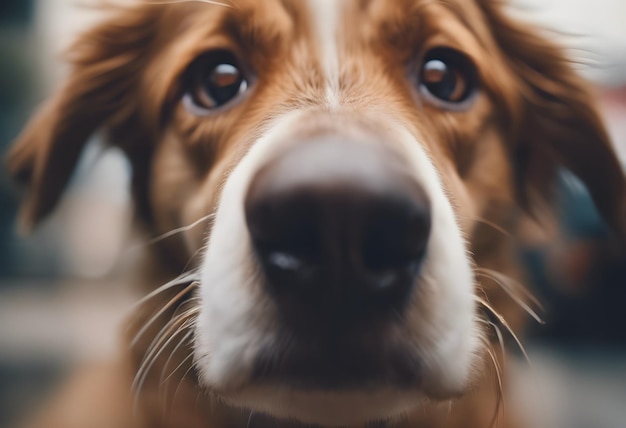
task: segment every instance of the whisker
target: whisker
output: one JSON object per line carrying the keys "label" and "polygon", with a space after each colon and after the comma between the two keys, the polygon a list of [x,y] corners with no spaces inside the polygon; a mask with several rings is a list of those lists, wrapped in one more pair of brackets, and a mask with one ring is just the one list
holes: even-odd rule
{"label": "whisker", "polygon": [[180,275],[176,278],[170,281],[151,292],[142,298],[132,306],[131,311],[136,311],[137,309],[148,301],[175,286],[194,281],[198,280],[198,274],[195,272],[188,272]]}
{"label": "whisker", "polygon": [[[165,376],[167,369],[169,366],[177,351],[185,344],[189,344],[188,340],[192,337],[194,333],[193,329],[190,329],[181,339],[178,343],[173,349],[170,353],[161,371],[160,378],[160,385],[162,386],[166,384],[169,380],[184,364],[189,358],[193,357],[193,352],[190,352],[176,368],[166,377]],[[164,399],[167,400],[167,387],[163,388]]]}
{"label": "whisker", "polygon": [[[149,349],[145,352],[137,374],[135,380],[142,374],[153,359],[154,355],[162,351],[167,344],[187,327],[186,324],[190,319],[181,316],[167,324],[168,328],[157,336],[153,341]],[[172,330],[176,330],[174,334],[172,334]],[[135,386],[136,382],[132,384]]]}
{"label": "whisker", "polygon": [[[172,411],[176,402],[176,397],[180,391],[180,389],[183,384],[183,382],[191,370],[193,370],[194,365],[193,361],[189,366],[189,367],[181,377],[174,391],[174,395],[172,395],[172,402],[169,410],[171,414]],[[202,389],[198,389],[198,394],[196,398],[196,412],[197,410],[198,400],[202,393]],[[193,356],[193,354],[191,354],[180,364],[181,368],[188,359]],[[172,374],[172,375],[179,369],[177,368]],[[166,404],[167,407],[167,403]]]}
{"label": "whisker", "polygon": [[[135,395],[136,402],[138,402],[138,398],[149,372],[156,361],[161,354],[167,347],[180,333],[185,331],[185,329],[191,325],[188,320],[184,320],[183,325],[179,328],[161,345],[154,348],[150,354],[145,357],[137,373],[133,382],[132,387],[136,392],[136,397]],[[162,338],[165,339],[167,335]]]}
{"label": "whisker", "polygon": [[477,319],[477,321],[489,328],[492,328],[496,334],[500,348],[501,351],[504,357],[506,353],[505,351],[505,347],[504,338],[501,330],[498,326],[498,325],[485,318],[481,318],[483,317]]}
{"label": "whisker", "polygon": [[164,380],[165,373],[175,354],[181,347],[193,334],[193,330],[190,330],[186,335],[182,337],[178,344],[174,347],[163,367],[160,378],[160,383],[162,384],[166,382],[171,376],[169,376]]}
{"label": "whisker", "polygon": [[530,292],[527,287],[526,287],[514,279],[500,272],[490,269],[482,267],[477,267],[476,270],[484,273],[492,275],[500,279],[505,284],[514,286],[518,290],[525,295],[526,299],[527,298],[542,311],[545,312],[545,308],[539,299]]}
{"label": "whisker", "polygon": [[[188,362],[192,359],[189,369],[185,372],[185,376],[193,366],[193,354],[192,352],[184,358],[170,374],[165,380],[162,384],[169,382],[169,379],[174,376],[175,373]],[[163,387],[163,394],[161,398],[163,404],[164,404],[163,408],[165,417],[167,415],[168,389],[167,387]],[[170,413],[172,409],[175,401],[177,388],[172,399],[172,408],[170,408]]]}
{"label": "whisker", "polygon": [[166,337],[168,333],[175,324],[180,324],[180,322],[190,318],[191,316],[195,315],[199,312],[199,308],[195,308],[187,311],[172,318],[155,336],[145,352],[145,354],[151,353],[155,346],[159,346],[158,345],[162,338]]}
{"label": "whisker", "polygon": [[155,244],[178,234],[190,231],[199,225],[207,221],[211,220],[215,217],[215,213],[212,213],[200,218],[191,224],[174,229],[156,237],[151,239],[144,243],[139,244],[132,249],[143,248]]}
{"label": "whisker", "polygon": [[182,320],[186,319],[189,315],[193,315],[186,312],[185,313],[174,316],[164,325],[154,337],[146,349],[143,355],[148,355],[158,344],[164,336],[166,336],[168,331],[172,328],[173,325],[178,324]]}
{"label": "whisker", "polygon": [[253,410],[250,410],[250,412],[248,420],[246,426],[246,428],[250,428],[254,414],[255,414]]}
{"label": "whisker", "polygon": [[495,371],[496,376],[497,396],[497,401],[496,406],[492,420],[489,426],[494,427],[497,423],[501,413],[505,411],[505,407],[503,387],[502,376],[502,369],[489,342],[485,340],[483,343],[489,356]]}
{"label": "whisker", "polygon": [[180,368],[183,367],[186,362],[193,358],[193,353],[190,353],[186,358],[182,360],[180,364],[178,364],[176,368],[162,381],[162,385],[163,384],[167,383]]}
{"label": "whisker", "polygon": [[192,289],[197,287],[198,283],[197,282],[193,282],[185,288],[176,295],[165,305],[146,323],[144,325],[134,337],[131,343],[131,347],[135,347],[138,341],[145,333],[156,320],[175,304],[181,300],[183,296],[190,292]]}
{"label": "whisker", "polygon": [[[149,371],[160,355],[167,347],[171,341],[193,324],[193,320],[188,319],[194,314],[184,313],[169,322],[167,332],[162,329],[152,342],[150,348],[146,351],[145,355],[135,376],[132,386],[136,392],[135,397],[136,402],[137,400]],[[172,334],[171,333],[173,329],[177,330]]]}
{"label": "whisker", "polygon": [[506,330],[516,343],[518,347],[522,353],[528,365],[532,368],[532,364],[528,354],[527,353],[525,348],[520,340],[516,334],[509,325],[502,315],[495,310],[488,302],[483,299],[476,297],[478,303],[479,303],[493,315]]}
{"label": "whisker", "polygon": [[498,326],[494,323],[488,320],[488,324],[493,328],[495,332],[501,349],[503,362],[502,365],[503,367],[507,366],[505,364],[506,352],[502,332]]}
{"label": "whisker", "polygon": [[205,246],[200,246],[191,256],[185,265],[183,269],[183,271],[186,271],[193,262],[196,257],[201,252],[204,250],[205,250]]}
{"label": "whisker", "polygon": [[517,295],[502,281],[498,278],[493,276],[490,274],[476,270],[477,275],[490,279],[500,286],[511,299],[529,314],[535,321],[541,325],[545,325],[545,321],[525,302]]}

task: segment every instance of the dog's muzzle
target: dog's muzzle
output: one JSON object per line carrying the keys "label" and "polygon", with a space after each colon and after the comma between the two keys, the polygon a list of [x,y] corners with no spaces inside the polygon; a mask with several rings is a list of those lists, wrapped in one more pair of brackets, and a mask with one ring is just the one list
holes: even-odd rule
{"label": "dog's muzzle", "polygon": [[317,408],[332,409],[325,421],[343,424],[348,413],[359,408],[355,421],[389,418],[419,404],[420,398],[448,398],[460,394],[468,385],[469,375],[476,358],[479,335],[474,318],[473,278],[462,235],[436,169],[417,138],[400,126],[386,128],[386,138],[376,130],[353,127],[345,130],[315,122],[315,130],[301,124],[302,115],[284,118],[253,145],[226,180],[202,267],[201,294],[202,309],[196,325],[195,352],[201,383],[234,405],[260,410],[279,417],[321,423]]}

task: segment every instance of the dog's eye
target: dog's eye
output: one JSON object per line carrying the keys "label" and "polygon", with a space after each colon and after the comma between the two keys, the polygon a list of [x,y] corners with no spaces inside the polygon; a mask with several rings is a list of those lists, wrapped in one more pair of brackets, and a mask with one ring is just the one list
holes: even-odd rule
{"label": "dog's eye", "polygon": [[451,106],[460,104],[469,99],[475,92],[477,88],[477,75],[474,67],[470,60],[460,53],[454,50],[445,48],[436,48],[427,53],[423,61],[420,72],[419,83],[421,91],[430,99],[446,106]]}
{"label": "dog's eye", "polygon": [[185,102],[192,107],[194,111],[207,112],[218,108],[234,100],[248,89],[248,81],[237,60],[231,53],[220,51],[204,55],[191,66],[187,75],[185,93]]}

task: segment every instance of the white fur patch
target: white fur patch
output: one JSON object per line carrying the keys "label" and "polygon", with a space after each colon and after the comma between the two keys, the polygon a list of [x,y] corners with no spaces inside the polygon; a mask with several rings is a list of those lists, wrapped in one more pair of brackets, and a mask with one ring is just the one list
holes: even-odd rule
{"label": "white fur patch", "polygon": [[313,24],[318,41],[318,45],[320,49],[320,58],[324,68],[326,85],[325,96],[327,107],[334,109],[338,108],[340,103],[339,92],[339,82],[340,70],[338,46],[339,29],[339,25],[341,18],[341,14],[344,4],[343,0],[308,0],[309,8],[312,10]]}

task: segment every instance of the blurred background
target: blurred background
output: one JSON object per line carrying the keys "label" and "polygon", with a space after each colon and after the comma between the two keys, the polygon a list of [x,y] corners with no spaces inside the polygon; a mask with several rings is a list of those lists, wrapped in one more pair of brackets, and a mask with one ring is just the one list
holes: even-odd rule
{"label": "blurred background", "polygon": [[[124,158],[113,150],[104,151],[97,138],[89,145],[69,191],[56,213],[29,237],[19,236],[15,224],[19,194],[0,168],[0,428],[11,427],[32,414],[75,365],[106,359],[115,349],[117,328],[136,297],[118,262],[129,257],[137,243],[130,232],[131,214],[128,190],[129,170]],[[520,256],[528,266],[547,310],[545,326],[535,326],[526,340],[533,363],[532,370],[522,362],[515,365],[521,393],[531,408],[542,408],[531,416],[537,428],[626,428],[626,259],[598,217],[583,186],[565,173],[559,199],[559,229],[547,239],[536,233],[520,249]],[[35,108],[53,89],[65,71],[59,55],[74,34],[98,18],[93,10],[77,6],[78,0],[0,0],[0,155],[4,152]],[[547,27],[550,34],[571,48],[571,56],[581,62],[580,70],[596,84],[610,131],[622,160],[626,166],[626,1],[620,0],[517,0],[512,8],[513,12]]]}

